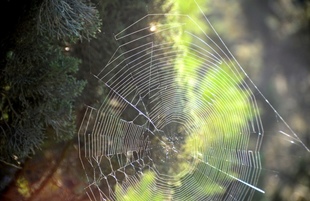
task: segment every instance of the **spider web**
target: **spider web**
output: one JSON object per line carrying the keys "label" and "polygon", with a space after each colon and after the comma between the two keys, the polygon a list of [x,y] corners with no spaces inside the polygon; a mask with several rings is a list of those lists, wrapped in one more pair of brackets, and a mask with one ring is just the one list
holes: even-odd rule
{"label": "spider web", "polygon": [[[85,113],[78,135],[79,139],[79,156],[89,184],[85,190],[91,200],[116,200],[115,185],[121,186],[121,193],[126,194],[126,189],[138,183],[146,172],[150,171],[155,174],[155,182],[148,187],[155,193],[161,192],[168,200],[251,200],[254,193],[265,193],[265,190],[258,186],[262,170],[260,149],[265,135],[256,98],[263,99],[273,112],[282,127],[273,135],[288,143],[292,143],[309,151],[307,148],[253,83],[231,54],[206,17],[204,27],[187,15],[148,14],[114,36],[120,45],[109,61],[95,77],[105,87],[107,94],[98,108],[88,106]],[[168,39],[164,36],[174,36]]]}

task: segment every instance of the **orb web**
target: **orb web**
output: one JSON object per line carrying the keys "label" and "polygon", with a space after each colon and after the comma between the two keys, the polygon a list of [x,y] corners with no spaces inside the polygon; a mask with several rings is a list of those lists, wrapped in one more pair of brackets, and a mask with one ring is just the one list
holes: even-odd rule
{"label": "orb web", "polygon": [[[206,33],[202,27],[188,15],[172,14],[148,14],[114,36],[120,45],[102,70],[94,75],[105,88],[107,93],[99,107],[87,107],[79,132],[79,156],[89,184],[85,190],[91,200],[116,200],[115,186],[121,186],[121,193],[126,194],[126,189],[137,184],[146,172],[154,172],[155,182],[146,187],[153,192],[163,194],[167,200],[250,200],[255,192],[265,193],[257,185],[262,168],[259,152],[264,134],[255,95],[252,91],[257,89],[231,54],[205,17],[205,24],[211,33]],[[296,135],[288,138],[293,138],[302,145]],[[192,25],[197,28],[193,32]]]}

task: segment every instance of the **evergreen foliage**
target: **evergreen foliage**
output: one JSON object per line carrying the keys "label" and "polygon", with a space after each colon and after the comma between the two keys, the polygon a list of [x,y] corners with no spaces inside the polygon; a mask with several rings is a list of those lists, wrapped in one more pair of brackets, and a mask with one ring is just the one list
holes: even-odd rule
{"label": "evergreen foliage", "polygon": [[61,39],[66,38],[73,38],[75,37],[79,39],[85,38],[90,39],[91,37],[95,37],[96,33],[101,30],[99,30],[101,23],[98,10],[94,8],[91,4],[88,4],[82,0],[43,0],[39,7],[39,11],[37,17],[37,25],[38,31],[42,34],[47,34],[51,38]]}
{"label": "evergreen foliage", "polygon": [[[63,28],[60,24],[55,24],[49,29],[44,29],[49,26],[47,16],[54,20],[55,16],[48,16],[56,13],[46,13],[44,18],[37,18],[42,10],[42,6],[47,2],[54,2],[58,9],[62,10],[71,9],[68,4],[61,4],[60,1],[47,1],[42,2],[36,1],[31,1],[30,10],[19,21],[13,33],[10,37],[10,44],[6,50],[1,50],[6,52],[5,58],[1,58],[0,91],[0,160],[6,164],[17,165],[27,156],[32,153],[41,146],[47,136],[47,131],[54,131],[56,139],[61,140],[70,139],[76,131],[75,116],[73,109],[73,104],[76,97],[80,95],[86,83],[85,81],[75,79],[75,74],[78,70],[81,60],[67,55],[60,44],[71,42],[75,42],[83,37],[89,39],[99,29],[100,21],[98,17],[93,17],[96,15],[96,11],[93,7],[89,7],[85,4],[81,7],[81,1],[71,1],[70,7],[78,6],[80,10],[77,16],[67,15],[59,19],[66,23],[71,20],[76,22],[67,27],[67,33],[59,33],[55,35],[55,30]],[[95,14],[91,17],[83,15],[89,12],[90,8]]]}

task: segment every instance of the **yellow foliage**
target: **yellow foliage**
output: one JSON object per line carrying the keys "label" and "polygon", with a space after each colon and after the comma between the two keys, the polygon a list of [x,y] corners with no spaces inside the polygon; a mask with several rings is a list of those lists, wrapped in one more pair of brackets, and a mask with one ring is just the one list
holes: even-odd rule
{"label": "yellow foliage", "polygon": [[18,178],[16,183],[18,192],[24,197],[26,198],[30,197],[31,193],[31,189],[30,189],[28,180],[24,177],[20,177]]}

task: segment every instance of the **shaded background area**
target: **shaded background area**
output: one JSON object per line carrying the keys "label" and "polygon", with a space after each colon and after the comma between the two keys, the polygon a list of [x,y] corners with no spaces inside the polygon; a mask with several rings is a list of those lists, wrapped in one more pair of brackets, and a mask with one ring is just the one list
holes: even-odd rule
{"label": "shaded background area", "polygon": [[[275,108],[283,117],[306,145],[310,147],[310,56],[310,2],[299,0],[278,0],[274,1],[246,0],[236,2],[219,0],[206,2],[209,9],[207,16],[236,58],[257,86]],[[84,188],[87,184],[78,156],[77,141],[76,137],[67,142],[56,142],[51,139],[47,140],[41,150],[37,150],[35,154],[26,160],[22,169],[17,171],[2,164],[1,169],[2,175],[1,182],[7,183],[12,180],[8,186],[2,189],[1,200],[89,200],[84,192]],[[86,105],[97,105],[104,94],[104,90],[92,76],[91,72],[96,72],[106,64],[118,45],[112,38],[114,34],[148,13],[161,11],[162,2],[158,1],[156,6],[150,5],[148,1],[99,1],[94,2],[101,15],[102,21],[102,30],[97,39],[81,42],[76,45],[71,46],[68,53],[82,60],[77,78],[89,81],[82,94],[76,101],[77,126],[80,122]],[[253,200],[288,200],[305,201],[310,199],[310,156],[306,151],[298,152],[289,147],[278,149],[276,139],[265,141],[262,150],[265,154],[263,160],[270,167],[274,164],[278,169],[289,164],[290,168],[286,168],[287,172],[281,172],[287,178],[287,182],[281,183],[275,178],[263,178],[260,185],[264,188],[268,187],[269,193],[266,197],[258,193]],[[270,108],[266,107],[269,112],[262,115],[265,131],[273,131],[278,125],[275,115]],[[292,161],[283,161],[280,155],[295,155],[299,163],[292,163]],[[261,100],[262,105],[265,100]]]}

